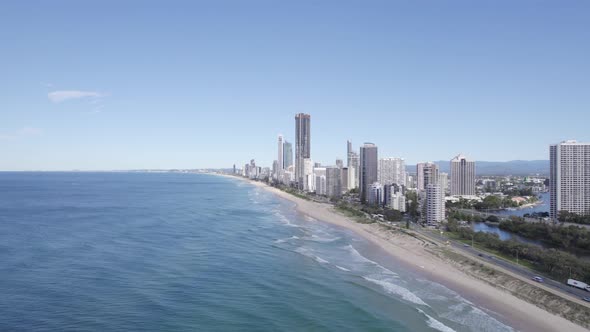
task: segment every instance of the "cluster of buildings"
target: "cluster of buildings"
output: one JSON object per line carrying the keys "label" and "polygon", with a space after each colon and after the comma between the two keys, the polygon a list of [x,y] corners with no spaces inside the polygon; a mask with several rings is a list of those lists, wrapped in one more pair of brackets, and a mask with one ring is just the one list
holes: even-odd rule
{"label": "cluster of buildings", "polygon": [[[243,176],[253,179],[261,179],[288,186],[307,192],[336,199],[351,191],[358,191],[360,203],[368,205],[385,207],[406,213],[408,191],[415,191],[422,221],[429,224],[435,224],[445,220],[445,196],[476,199],[476,167],[475,162],[460,154],[450,160],[450,174],[440,172],[437,164],[430,162],[417,163],[415,175],[407,173],[404,159],[397,157],[379,158],[378,147],[372,143],[364,143],[356,153],[351,141],[347,141],[347,152],[346,165],[342,159],[336,159],[334,165],[325,165],[314,163],[311,157],[311,118],[309,114],[300,113],[295,116],[295,149],[281,134],[277,138],[277,158],[273,163],[272,169],[256,166],[254,159],[244,166],[241,172]],[[561,210],[583,215],[590,214],[590,144],[573,141],[567,141],[550,146],[550,167],[551,217],[556,219]],[[489,192],[497,188],[497,182],[493,179],[480,180],[480,186]],[[535,185],[542,189],[544,185],[541,179],[531,179],[540,183]]]}
{"label": "cluster of buildings", "polygon": [[451,177],[445,173],[440,173],[437,165],[433,163],[419,163],[416,168],[416,175],[408,174],[404,158],[395,157],[379,158],[378,147],[372,143],[364,143],[356,152],[351,141],[347,141],[347,152],[346,165],[342,159],[336,159],[334,165],[325,165],[314,163],[311,157],[311,118],[309,114],[300,113],[295,116],[295,149],[281,134],[277,138],[277,158],[273,163],[272,170],[256,167],[254,160],[244,166],[242,175],[250,178],[265,179],[280,184],[295,187],[300,190],[335,199],[353,190],[358,191],[360,202],[368,205],[385,207],[406,213],[406,191],[416,191],[420,206],[423,222],[436,223],[445,219],[444,196],[449,192],[453,195],[475,195],[475,163],[460,155],[451,160]]}

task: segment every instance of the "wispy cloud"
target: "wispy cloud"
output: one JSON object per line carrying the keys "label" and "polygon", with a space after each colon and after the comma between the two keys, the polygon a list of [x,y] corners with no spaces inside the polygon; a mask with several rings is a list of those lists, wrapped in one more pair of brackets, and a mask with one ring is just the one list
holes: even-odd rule
{"label": "wispy cloud", "polygon": [[90,99],[92,100],[104,97],[105,95],[102,93],[94,91],[65,90],[61,90],[59,91],[55,91],[48,93],[48,99],[52,102],[56,103],[60,103],[65,101],[77,99]]}
{"label": "wispy cloud", "polygon": [[14,140],[22,138],[42,135],[43,132],[42,129],[27,126],[16,130],[10,131],[0,132],[0,140],[4,141],[9,140]]}

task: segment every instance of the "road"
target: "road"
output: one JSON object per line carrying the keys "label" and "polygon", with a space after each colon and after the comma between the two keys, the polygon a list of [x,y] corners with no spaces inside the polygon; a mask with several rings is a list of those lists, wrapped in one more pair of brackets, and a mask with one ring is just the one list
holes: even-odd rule
{"label": "road", "polygon": [[[492,265],[498,266],[529,280],[540,274],[525,267],[506,260],[482,250],[480,250],[471,246],[467,246],[462,242],[450,239],[443,235],[437,234],[427,230],[423,229],[419,226],[413,224],[412,230],[413,230],[425,237],[430,238],[443,243],[449,241],[452,247],[466,255],[478,259],[483,260]],[[590,297],[590,292],[572,287],[569,286],[562,282],[550,279],[542,276],[544,280],[543,285],[556,291],[562,293],[567,294],[576,298],[581,299],[585,297]],[[585,302],[581,303],[587,306],[590,306],[590,304]]]}

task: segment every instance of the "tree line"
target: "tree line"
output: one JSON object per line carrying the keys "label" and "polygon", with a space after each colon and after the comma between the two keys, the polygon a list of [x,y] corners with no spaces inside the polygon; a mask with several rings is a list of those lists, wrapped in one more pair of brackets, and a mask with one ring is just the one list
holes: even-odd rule
{"label": "tree line", "polygon": [[458,222],[453,219],[447,223],[447,230],[465,240],[473,240],[483,247],[511,257],[516,257],[517,253],[520,259],[528,261],[533,265],[535,269],[546,274],[552,278],[558,280],[565,280],[571,276],[572,278],[584,281],[590,281],[590,263],[580,259],[569,253],[556,249],[547,249],[531,244],[522,243],[512,240],[501,240],[497,234],[478,232],[473,231],[469,226],[461,226]]}

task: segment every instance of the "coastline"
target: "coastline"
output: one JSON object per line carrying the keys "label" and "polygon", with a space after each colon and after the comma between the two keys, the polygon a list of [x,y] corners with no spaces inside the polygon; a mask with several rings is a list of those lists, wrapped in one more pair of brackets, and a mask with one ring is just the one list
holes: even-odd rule
{"label": "coastline", "polygon": [[433,253],[427,244],[420,239],[404,234],[385,231],[379,224],[360,224],[337,212],[332,205],[314,202],[302,199],[260,182],[234,176],[218,174],[233,179],[242,180],[295,204],[295,208],[298,212],[311,217],[321,222],[329,223],[352,231],[383,250],[387,254],[418,273],[423,274],[433,281],[440,283],[471,299],[479,305],[497,314],[499,319],[507,323],[518,331],[586,331],[588,330],[564,318],[549,312],[512,294],[509,289],[504,290],[467,273],[448,260]]}

